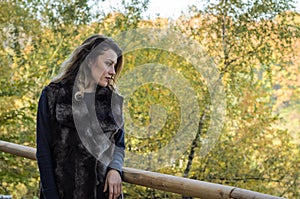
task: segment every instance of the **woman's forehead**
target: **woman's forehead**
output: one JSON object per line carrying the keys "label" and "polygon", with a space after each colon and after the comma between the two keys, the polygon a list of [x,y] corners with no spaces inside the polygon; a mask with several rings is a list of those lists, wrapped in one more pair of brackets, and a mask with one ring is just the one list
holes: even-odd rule
{"label": "woman's forehead", "polygon": [[103,54],[99,55],[100,58],[109,59],[116,62],[118,57],[117,56],[116,52],[111,49],[104,51]]}

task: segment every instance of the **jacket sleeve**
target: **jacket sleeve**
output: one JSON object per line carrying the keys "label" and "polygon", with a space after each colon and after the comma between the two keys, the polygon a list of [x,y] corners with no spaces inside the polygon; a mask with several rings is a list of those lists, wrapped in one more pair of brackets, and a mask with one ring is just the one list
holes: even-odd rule
{"label": "jacket sleeve", "polygon": [[124,158],[125,154],[124,149],[125,151],[124,131],[124,128],[121,128],[117,133],[114,138],[115,140],[115,147],[112,160],[109,165],[108,167],[109,169],[107,170],[114,169],[118,171],[119,171],[120,175],[122,175],[122,169],[124,162]]}
{"label": "jacket sleeve", "polygon": [[41,192],[45,199],[59,199],[54,177],[53,166],[51,151],[53,124],[52,120],[50,118],[50,114],[46,92],[45,88],[41,95],[38,106],[36,131],[37,135],[36,140],[37,146],[37,150],[36,155],[39,169],[42,188]]}

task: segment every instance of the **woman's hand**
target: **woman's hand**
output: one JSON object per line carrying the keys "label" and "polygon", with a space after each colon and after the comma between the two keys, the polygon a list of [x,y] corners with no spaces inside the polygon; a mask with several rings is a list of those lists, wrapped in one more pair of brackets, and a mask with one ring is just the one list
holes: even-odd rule
{"label": "woman's hand", "polygon": [[105,181],[104,190],[102,191],[106,192],[108,188],[109,192],[109,199],[117,199],[117,198],[122,192],[122,180],[120,175],[119,172],[113,169],[111,169],[107,174],[107,176]]}

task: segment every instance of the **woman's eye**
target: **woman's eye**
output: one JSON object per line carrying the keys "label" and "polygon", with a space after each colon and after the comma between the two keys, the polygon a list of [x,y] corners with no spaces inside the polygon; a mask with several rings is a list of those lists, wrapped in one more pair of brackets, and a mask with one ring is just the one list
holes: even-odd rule
{"label": "woman's eye", "polygon": [[114,64],[111,62],[106,62],[106,65],[111,66]]}

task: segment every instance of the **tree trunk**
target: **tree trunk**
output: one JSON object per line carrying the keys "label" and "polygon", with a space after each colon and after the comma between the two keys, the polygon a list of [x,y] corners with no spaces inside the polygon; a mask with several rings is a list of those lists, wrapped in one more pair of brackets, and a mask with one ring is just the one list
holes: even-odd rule
{"label": "tree trunk", "polygon": [[[198,126],[197,134],[192,142],[190,152],[188,158],[188,162],[183,174],[183,177],[187,178],[190,171],[191,166],[194,158],[195,150],[198,147],[199,143],[199,139],[202,132],[203,127],[207,109],[205,109],[201,116]],[[192,199],[192,197],[184,196],[181,197],[184,199]]]}

